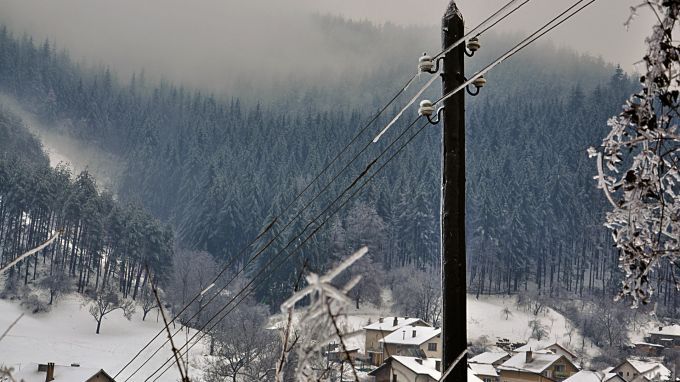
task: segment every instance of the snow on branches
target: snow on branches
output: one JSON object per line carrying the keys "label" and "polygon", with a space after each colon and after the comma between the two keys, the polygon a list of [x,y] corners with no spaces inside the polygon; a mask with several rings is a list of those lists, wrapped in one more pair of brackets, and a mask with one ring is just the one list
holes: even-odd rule
{"label": "snow on branches", "polygon": [[612,232],[615,244],[620,253],[620,267],[625,273],[619,298],[631,298],[634,306],[648,302],[654,291],[649,279],[649,274],[665,260],[680,268],[680,243],[678,235],[680,231],[680,175],[678,168],[680,157],[680,135],[678,131],[680,74],[680,49],[672,34],[677,24],[680,11],[680,0],[650,0],[632,8],[631,19],[640,8],[649,8],[656,16],[658,21],[650,37],[646,39],[648,50],[643,60],[645,72],[640,79],[642,90],[632,95],[623,107],[623,111],[608,121],[611,130],[603,141],[600,152],[593,147],[588,150],[589,156],[597,158],[598,188],[602,189],[612,208],[607,214],[605,224]]}
{"label": "snow on branches", "polygon": [[[367,247],[363,247],[323,276],[311,273],[306,278],[308,286],[297,292],[282,304],[281,310],[288,318],[288,323],[284,333],[283,350],[276,372],[276,381],[284,381],[283,375],[286,364],[295,359],[293,380],[301,382],[322,381],[331,380],[333,369],[328,366],[328,360],[331,343],[338,343],[341,354],[340,359],[349,361],[349,370],[352,374],[353,380],[358,380],[357,374],[348,351],[344,338],[351,333],[344,333],[337,319],[343,314],[343,310],[352,303],[347,294],[362,278],[358,276],[352,278],[341,290],[332,285],[334,279],[367,253]],[[308,304],[300,315],[295,326],[295,340],[291,340],[293,328],[293,320],[295,305],[303,300],[309,300]],[[339,373],[344,373],[342,361]]]}

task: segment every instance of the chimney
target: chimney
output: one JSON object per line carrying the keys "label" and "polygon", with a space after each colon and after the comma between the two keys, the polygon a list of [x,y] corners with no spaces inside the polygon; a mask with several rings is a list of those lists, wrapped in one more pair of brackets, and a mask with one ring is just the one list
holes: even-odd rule
{"label": "chimney", "polygon": [[412,337],[415,338],[416,336],[416,332],[415,328],[412,332]]}
{"label": "chimney", "polygon": [[402,334],[402,340],[406,339],[405,338],[405,330],[403,330],[402,332],[403,336]]}
{"label": "chimney", "polygon": [[46,374],[46,378],[45,381],[48,382],[53,381],[54,379],[54,370],[55,364],[52,362],[51,362],[47,364]]}
{"label": "chimney", "polygon": [[659,326],[659,331],[662,331],[663,329],[663,327],[661,326]]}
{"label": "chimney", "polygon": [[378,323],[383,323],[384,322],[384,318],[383,317],[379,317],[378,321],[380,322]]}
{"label": "chimney", "polygon": [[436,370],[441,372],[441,361],[437,360],[436,362],[435,360],[435,368]]}
{"label": "chimney", "polygon": [[531,363],[533,360],[533,352],[530,350],[529,350],[525,353],[526,355],[526,363]]}
{"label": "chimney", "polygon": [[394,317],[393,324],[393,326],[397,326],[398,324],[398,317]]}

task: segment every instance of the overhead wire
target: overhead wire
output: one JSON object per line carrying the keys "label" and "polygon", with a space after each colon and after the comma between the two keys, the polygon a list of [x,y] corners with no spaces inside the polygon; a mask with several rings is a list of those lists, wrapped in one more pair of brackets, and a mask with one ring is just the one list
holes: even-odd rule
{"label": "overhead wire", "polygon": [[[293,238],[278,252],[271,258],[274,259],[282,253],[292,244],[304,234],[308,228],[322,216],[355,185],[386,152],[422,117],[417,117],[413,122],[406,127],[402,133],[383,150],[380,153],[377,157],[368,163],[363,171],[353,180],[351,184],[344,189],[326,208],[313,219]],[[250,283],[240,290],[232,299],[227,302],[225,306],[212,316],[202,327],[198,329],[198,333],[207,327],[214,318],[227,308],[227,306],[237,298],[239,294],[243,292],[247,288],[254,282],[255,278],[252,279]],[[127,378],[124,382],[130,379],[135,374],[153,357],[163,348],[168,341],[166,340],[152,355],[148,357],[146,361]],[[271,262],[271,261],[265,265],[255,277],[262,274],[264,270]]]}
{"label": "overhead wire", "polygon": [[[225,267],[220,271],[213,281],[214,284],[237,260],[275,224],[292,205],[298,201],[301,197],[347,150],[387,109],[410,85],[417,77],[417,73],[410,77],[405,83],[390,100],[387,104],[380,109],[341,150],[296,196],[291,202],[287,204],[284,208],[257,237],[247,244],[237,255],[232,257]],[[495,12],[480,23],[464,36],[453,44],[451,48],[456,46],[465,41],[468,36],[492,20],[519,0],[511,0]],[[164,332],[160,331],[134,356],[114,377],[114,378],[121,374],[147,347]],[[520,8],[531,0],[524,0],[520,5],[485,29],[476,34],[477,37],[495,25]],[[202,295],[199,293],[192,298],[173,318],[170,322],[172,323]],[[424,92],[434,81],[430,80],[417,94],[417,97]],[[411,101],[399,114],[399,118],[403,113],[414,101]],[[396,121],[392,120],[384,130],[387,131]],[[277,234],[277,238],[288,226],[288,225]],[[445,50],[436,55],[435,58],[445,53]],[[373,141],[377,141],[378,137]]]}
{"label": "overhead wire", "polygon": [[554,29],[574,16],[593,3],[598,0],[590,0],[585,4],[580,7],[555,24],[551,26],[553,23],[587,0],[578,0],[568,8],[556,16],[536,31],[524,39],[507,51],[496,60],[474,74],[471,78],[466,80],[460,85],[438,99],[432,104],[437,104],[444,101],[474,82],[477,79],[487,73],[507,59],[511,57]]}
{"label": "overhead wire", "polygon": [[[335,214],[341,210],[379,174],[404,148],[431,123],[426,122],[412,135],[381,165],[347,198],[314,229],[305,239],[270,270],[267,277],[271,277],[275,271],[288,261],[290,257],[294,254],[320,230]],[[190,344],[184,353],[185,354],[198,343],[211,330],[220,322],[243,301],[251,294],[254,289],[250,289],[237,303],[206,331],[200,330],[183,346],[179,349],[180,353],[192,340],[193,342],[198,333],[202,333],[198,339],[192,344]],[[166,367],[164,371],[153,380],[155,381],[172,367],[172,363],[168,364],[172,359],[163,363],[151,376],[147,377],[144,381],[149,381],[153,375],[164,367]],[[392,142],[395,143],[420,119],[416,119],[408,128],[403,131],[398,138]],[[277,257],[273,257],[270,261],[261,271],[258,275],[262,274],[268,265],[271,264]],[[242,292],[248,290],[247,286],[240,291]],[[349,186],[346,190],[350,190]],[[334,204],[333,202],[329,207]]]}
{"label": "overhead wire", "polygon": [[[266,228],[244,247],[237,255],[232,257],[214,278],[210,284],[216,283],[223,274],[233,266],[235,262],[243,256],[247,250],[268,232],[274,225],[309,189],[356,141],[399,97],[411,84],[417,78],[417,74],[413,74],[398,90],[393,96],[359,131],[335,156],[295,197],[292,201],[288,203],[276,217],[268,224]],[[121,373],[129,367],[141,354],[145,350],[164,332],[161,330],[138,351],[116,374],[114,378],[118,377]],[[277,234],[265,247],[261,252],[265,249],[284,232],[293,221],[297,219],[301,214],[320,194],[316,194],[318,195],[309,203],[281,230]],[[170,321],[171,324],[198,299],[202,296],[199,292],[186,304],[182,308]],[[233,280],[233,279],[226,283],[225,289]],[[197,316],[195,315],[189,321]],[[333,180],[337,179],[336,175]],[[211,299],[205,306],[210,303]],[[331,184],[329,183],[325,188]]]}
{"label": "overhead wire", "polygon": [[[406,81],[406,82],[390,100],[343,148],[316,176],[313,180],[308,183],[297,195],[269,225],[257,238],[252,241],[236,256],[223,269],[213,282],[216,282],[226,270],[251,246],[272,227],[275,222],[328,170],[341,156],[387,109],[410,85],[417,77],[419,73],[416,73]],[[519,0],[511,0],[495,12],[480,23],[462,38],[455,42],[452,46],[456,46],[465,41],[467,37],[489,22],[496,18],[501,13]],[[398,114],[381,132],[373,141],[375,144],[382,134],[388,130],[413,102],[433,83],[437,76],[433,76],[416,94]],[[123,371],[157,338],[163,333],[161,331],[148,343],[118,372],[114,378],[118,376]],[[300,216],[303,211],[321,195],[320,192],[277,234],[277,237],[287,229],[290,224]],[[201,296],[198,294],[170,321],[172,322],[194,302]],[[525,4],[531,0],[524,0],[521,4],[510,12],[511,14]],[[370,144],[364,146],[357,156],[362,154]],[[510,14],[504,16],[491,25],[495,25]],[[490,28],[487,27],[476,35],[479,36]],[[337,177],[336,175],[330,183],[326,185],[325,190]],[[341,172],[348,167],[346,165]],[[445,53],[440,52],[437,56]]]}
{"label": "overhead wire", "polygon": [[[518,2],[520,0],[511,0],[500,8],[490,16],[488,17],[458,40],[454,41],[451,45],[433,56],[433,61],[449,52],[456,47],[467,40],[467,38],[471,35],[478,29],[496,17],[508,8],[513,4]],[[508,13],[499,19],[498,19],[481,31],[477,33],[474,37],[478,37],[501,22],[521,8],[531,0],[524,0],[524,1]]]}
{"label": "overhead wire", "polygon": [[[215,299],[251,264],[271,246],[283,233],[290,226],[330,187],[370,146],[370,141],[338,172],[332,178],[295,216],[286,223],[284,227],[248,260],[245,265],[234,274],[228,282],[224,285],[202,306],[188,319],[189,322],[196,317]],[[148,363],[152,357],[159,352],[168,341],[167,339],[160,347],[155,350],[149,358],[136,368],[133,374],[138,371]],[[160,334],[157,334],[140,352],[146,349]],[[181,332],[182,328],[176,330],[173,336]]]}
{"label": "overhead wire", "polygon": [[[512,4],[516,3],[520,0],[511,0],[491,15],[484,20],[474,28],[455,41],[448,47],[432,57],[433,62],[439,58],[466,41],[470,35],[474,33],[480,28],[497,17],[504,11],[512,6]],[[397,114],[373,139],[373,143],[377,143],[380,139],[403,114],[408,108],[410,108],[417,99],[423,93],[431,86],[434,81],[431,80],[426,83],[417,93]],[[478,37],[520,9],[531,0],[525,0],[510,11],[476,34],[474,37]]]}

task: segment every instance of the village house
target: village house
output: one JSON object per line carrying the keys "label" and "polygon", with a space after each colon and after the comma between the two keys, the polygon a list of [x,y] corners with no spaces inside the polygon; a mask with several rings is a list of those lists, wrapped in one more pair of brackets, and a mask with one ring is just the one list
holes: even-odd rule
{"label": "village house", "polygon": [[365,353],[370,363],[377,366],[383,363],[383,351],[381,347],[381,341],[388,335],[405,326],[420,326],[429,327],[430,325],[418,318],[400,317],[380,317],[377,322],[368,325],[363,328],[365,333]]}
{"label": "village house", "polygon": [[22,367],[15,367],[13,374],[13,378],[18,381],[31,382],[48,382],[52,381],[57,382],[114,382],[116,381],[102,369],[97,369],[81,367],[77,364],[73,364],[69,366],[59,365],[51,363],[45,364],[29,364]]}
{"label": "village house", "polygon": [[496,369],[493,365],[489,364],[475,363],[468,363],[468,366],[472,373],[484,382],[499,382],[499,376]]}
{"label": "village house", "polygon": [[562,381],[570,377],[579,371],[578,367],[566,356],[557,354],[534,353],[533,351],[527,351],[514,355],[508,360],[498,367],[500,382],[541,382]]}
{"label": "village house", "polygon": [[485,352],[468,359],[468,363],[485,364],[492,365],[493,367],[497,367],[501,364],[509,359],[511,355],[505,352],[492,352],[488,351],[490,352]]}
{"label": "village house", "polygon": [[563,382],[626,382],[615,373],[600,372],[589,370],[582,370],[573,375],[565,380]]}
{"label": "village house", "polygon": [[634,359],[628,359],[612,369],[611,372],[617,374],[626,382],[664,381],[669,381],[671,378],[671,371],[659,362],[651,361],[646,361]]}
{"label": "village house", "polygon": [[541,353],[547,354],[550,353],[564,356],[570,359],[572,362],[576,362],[578,356],[565,347],[556,342],[532,342],[534,343],[529,343],[522,346],[513,350],[515,354],[533,350],[534,354]]}
{"label": "village house", "polygon": [[643,342],[634,342],[633,345],[635,349],[637,355],[645,357],[657,357],[662,355],[664,349],[665,349],[664,345],[657,344],[653,343]]}
{"label": "village house", "polygon": [[441,377],[441,359],[413,357],[407,356],[395,356],[389,356],[381,366],[369,373],[370,376],[374,377],[375,382],[437,382]]}
{"label": "village house", "polygon": [[657,330],[652,330],[649,334],[648,342],[659,345],[669,348],[676,347],[680,347],[680,325],[674,324],[669,326],[659,326]]}
{"label": "village house", "polygon": [[384,337],[380,342],[382,346],[382,355],[384,359],[394,355],[401,355],[418,357],[437,358],[442,358],[441,329],[427,326],[405,326]]}

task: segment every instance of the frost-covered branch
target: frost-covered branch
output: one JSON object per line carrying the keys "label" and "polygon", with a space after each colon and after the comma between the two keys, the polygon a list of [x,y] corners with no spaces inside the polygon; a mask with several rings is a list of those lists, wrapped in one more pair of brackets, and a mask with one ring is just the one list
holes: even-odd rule
{"label": "frost-covered branch", "polygon": [[620,252],[620,267],[626,273],[619,297],[631,297],[635,307],[640,302],[647,303],[654,291],[649,281],[649,274],[664,261],[674,261],[679,258],[680,240],[680,174],[678,166],[680,143],[680,134],[678,130],[680,74],[680,48],[672,36],[680,14],[680,0],[649,0],[631,8],[631,17],[625,24],[629,24],[638,11],[643,8],[652,9],[658,20],[646,42],[649,48],[643,60],[646,70],[639,80],[643,88],[626,102],[621,113],[609,120],[610,132],[604,139],[599,151],[593,148],[589,149],[589,155],[597,158],[598,188],[602,189],[612,207],[606,216],[605,226],[611,230],[615,244]]}
{"label": "frost-covered branch", "polygon": [[46,241],[42,244],[37,247],[30,250],[15,259],[0,269],[0,274],[4,273],[7,270],[18,263],[22,260],[40,251],[48,246],[57,239],[61,231],[57,231]]}
{"label": "frost-covered branch", "polygon": [[[285,330],[283,353],[277,366],[276,377],[277,382],[284,380],[285,363],[291,360],[290,353],[294,352],[295,363],[293,380],[302,382],[330,380],[331,370],[328,366],[328,360],[324,360],[324,354],[328,358],[328,344],[334,342],[339,344],[344,356],[349,362],[354,379],[358,381],[358,376],[349,356],[349,352],[344,339],[348,334],[343,331],[337,319],[343,315],[344,309],[351,304],[351,299],[346,295],[360,281],[360,277],[354,277],[340,290],[331,284],[335,278],[367,253],[368,247],[364,247],[323,276],[310,273],[306,278],[308,286],[297,292],[281,305],[281,310],[286,315],[288,323]],[[295,305],[304,299],[309,299],[309,304],[301,314],[297,323],[293,322]],[[296,342],[294,346],[288,346],[293,326],[295,325]]]}

